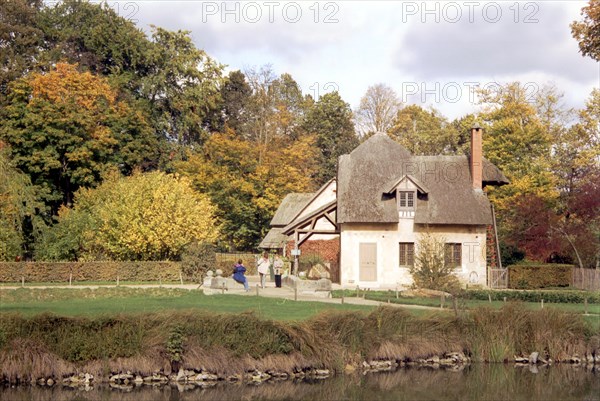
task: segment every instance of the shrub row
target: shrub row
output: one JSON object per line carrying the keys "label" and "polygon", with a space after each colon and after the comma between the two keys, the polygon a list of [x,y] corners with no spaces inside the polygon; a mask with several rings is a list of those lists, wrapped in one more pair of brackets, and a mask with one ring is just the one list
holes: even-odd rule
{"label": "shrub row", "polygon": [[501,301],[506,297],[507,300],[515,300],[529,302],[539,302],[543,299],[545,302],[556,303],[584,303],[587,297],[588,303],[600,303],[600,293],[596,292],[590,292],[575,290],[481,290],[469,289],[463,292],[465,298],[473,300],[483,300],[487,301],[490,297],[494,301]]}
{"label": "shrub row", "polygon": [[257,275],[256,264],[257,255],[249,253],[246,254],[217,254],[217,268],[222,270],[224,276],[229,276],[232,274],[234,265],[236,264],[239,259],[241,259],[244,266],[247,270],[246,275]]}
{"label": "shrub row", "polygon": [[509,287],[517,289],[533,289],[553,287],[567,287],[571,285],[573,265],[555,264],[519,264],[508,266],[509,272]]}
{"label": "shrub row", "polygon": [[180,263],[165,261],[159,262],[131,262],[103,261],[101,262],[0,262],[0,282],[19,282],[23,279],[27,282],[68,282],[71,277],[74,282],[87,281],[114,281],[118,279],[122,281],[180,281]]}

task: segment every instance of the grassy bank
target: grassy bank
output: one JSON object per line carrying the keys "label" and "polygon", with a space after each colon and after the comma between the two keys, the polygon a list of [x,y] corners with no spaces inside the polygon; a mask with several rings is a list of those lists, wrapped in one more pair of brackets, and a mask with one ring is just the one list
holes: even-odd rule
{"label": "grassy bank", "polygon": [[75,372],[88,372],[104,378],[111,373],[128,370],[146,375],[161,369],[167,373],[179,367],[200,369],[224,375],[256,369],[288,372],[309,367],[323,367],[340,369],[348,363],[358,365],[361,361],[382,359],[413,360],[451,352],[464,352],[477,361],[499,362],[512,360],[515,355],[527,355],[536,350],[545,358],[564,360],[573,355],[600,351],[600,337],[579,316],[554,310],[531,311],[511,303],[499,310],[479,309],[457,317],[445,312],[419,317],[397,308],[378,308],[368,313],[357,311],[329,311],[301,321],[287,321],[266,319],[250,312],[241,314],[219,314],[195,311],[174,311],[145,314],[141,313],[96,317],[64,317],[46,314],[30,316],[12,313],[2,313],[0,325],[0,366],[2,378],[12,381],[23,380],[29,377],[60,377]]}

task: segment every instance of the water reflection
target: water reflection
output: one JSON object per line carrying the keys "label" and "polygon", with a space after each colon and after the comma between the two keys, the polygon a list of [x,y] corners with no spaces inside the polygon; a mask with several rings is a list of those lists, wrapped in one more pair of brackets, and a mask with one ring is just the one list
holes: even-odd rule
{"label": "water reflection", "polygon": [[312,383],[287,381],[268,383],[256,386],[241,384],[220,384],[212,388],[205,389],[176,386],[150,387],[143,386],[128,390],[112,389],[105,385],[88,390],[79,389],[28,387],[0,389],[0,401],[172,401],[203,400],[212,401],[245,400],[301,401],[308,400],[372,400],[376,401],[431,400],[513,400],[600,401],[600,376],[597,372],[570,366],[541,367],[536,372],[529,369],[500,365],[474,365],[458,372],[422,369],[408,369],[390,373],[362,375],[346,375]]}

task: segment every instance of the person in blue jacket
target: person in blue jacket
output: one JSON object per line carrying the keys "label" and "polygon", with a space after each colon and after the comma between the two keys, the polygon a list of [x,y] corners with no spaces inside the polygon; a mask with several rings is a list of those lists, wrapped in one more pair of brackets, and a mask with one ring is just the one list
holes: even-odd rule
{"label": "person in blue jacket", "polygon": [[248,281],[244,274],[246,272],[246,268],[242,265],[242,260],[240,259],[234,267],[234,271],[233,278],[236,282],[243,284],[246,292],[250,291]]}

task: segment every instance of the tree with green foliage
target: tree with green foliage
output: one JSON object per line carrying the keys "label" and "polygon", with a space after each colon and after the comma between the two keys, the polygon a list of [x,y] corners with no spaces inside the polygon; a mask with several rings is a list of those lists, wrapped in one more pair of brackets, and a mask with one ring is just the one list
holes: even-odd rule
{"label": "tree with green foliage", "polygon": [[36,250],[36,259],[65,260],[178,260],[191,242],[213,242],[217,238],[218,228],[214,220],[215,208],[207,197],[194,191],[188,178],[157,172],[147,173],[135,173],[129,177],[121,177],[117,174],[111,174],[97,189],[80,189],[75,196],[73,208],[63,207],[59,213],[57,223],[45,233]]}
{"label": "tree with green foliage", "polygon": [[220,105],[220,88],[222,81],[222,66],[214,61],[202,50],[196,48],[191,39],[188,31],[171,32],[159,27],[152,26],[152,46],[149,54],[148,75],[142,80],[144,97],[150,104],[155,130],[164,138],[181,145],[186,145],[203,142],[208,135],[206,128],[212,110]]}
{"label": "tree with green foliage", "polygon": [[7,150],[3,148],[0,141],[0,261],[11,261],[18,257],[28,256],[29,252],[28,245],[29,236],[33,235],[32,229],[36,231],[42,228],[43,224],[36,215],[36,209],[41,208],[35,189],[31,184],[29,177],[17,169],[9,158]]}
{"label": "tree with green foliage", "polygon": [[88,1],[74,0],[65,0],[44,8],[41,13],[42,28],[45,34],[45,51],[44,58],[46,63],[66,62],[79,65],[81,69],[97,75],[110,76],[111,84],[134,91],[140,90],[140,77],[148,75],[148,54],[151,44],[142,30],[136,27],[134,23],[120,16],[106,3],[96,4]]}
{"label": "tree with green foliage", "polygon": [[0,2],[0,106],[3,106],[7,95],[9,82],[22,77],[36,67],[41,47],[44,42],[44,33],[40,27],[39,11],[42,7],[42,0],[13,0]]}
{"label": "tree with green foliage", "polygon": [[7,142],[16,166],[31,177],[32,182],[39,190],[40,195],[53,214],[57,212],[60,204],[71,204],[73,194],[78,188],[95,186],[109,167],[116,164],[125,172],[129,172],[135,167],[154,157],[156,140],[142,113],[132,109],[125,103],[118,100],[117,93],[104,78],[77,71],[76,66],[68,64],[58,64],[54,70],[46,74],[35,73],[14,83],[11,88],[8,105],[1,113],[4,123],[0,129],[0,138]]}
{"label": "tree with green foliage", "polygon": [[221,122],[218,127],[212,127],[222,131],[225,124],[239,135],[243,135],[244,126],[247,126],[250,117],[249,114],[248,105],[252,92],[251,86],[247,83],[245,76],[240,70],[230,72],[221,89],[221,96],[223,103],[223,112],[218,111],[220,115],[217,119]]}
{"label": "tree with green foliage", "polygon": [[344,102],[337,92],[324,94],[307,112],[302,127],[309,134],[316,135],[316,146],[320,152],[317,158],[318,168],[314,179],[317,185],[321,185],[337,175],[337,165],[339,156],[351,152],[359,143],[354,127],[352,112],[348,103]]}

